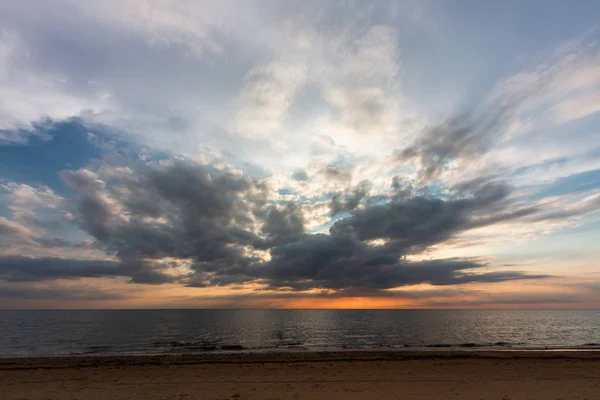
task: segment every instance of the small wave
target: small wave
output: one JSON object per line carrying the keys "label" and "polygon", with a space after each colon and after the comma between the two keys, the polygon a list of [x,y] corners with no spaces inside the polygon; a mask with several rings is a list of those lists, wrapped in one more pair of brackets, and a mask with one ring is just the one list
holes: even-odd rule
{"label": "small wave", "polygon": [[274,346],[270,346],[268,347],[279,348],[293,348],[302,346],[304,343],[300,341],[289,341],[285,342],[279,343]]}
{"label": "small wave", "polygon": [[175,350],[191,350],[212,351],[220,349],[214,342],[200,341],[189,341],[191,342],[183,341],[157,341],[152,343],[153,347],[165,348]]}
{"label": "small wave", "polygon": [[495,344],[487,344],[479,343],[467,342],[465,343],[455,343],[457,344],[440,343],[428,344],[422,347],[435,348],[485,348],[495,346],[508,346],[508,343],[498,344],[502,342],[498,342]]}
{"label": "small wave", "polygon": [[98,346],[87,346],[84,351],[83,351],[78,354],[95,354],[111,352],[112,346],[108,345],[100,345]]}
{"label": "small wave", "polygon": [[218,341],[213,342],[207,341],[156,341],[151,344],[155,348],[159,348],[166,349],[167,352],[192,352],[197,351],[202,352],[219,351],[217,350],[230,351],[246,350],[247,348],[238,344],[231,344],[219,345]]}
{"label": "small wave", "polygon": [[[524,343],[515,343],[500,341],[492,343],[477,343],[471,342],[451,344],[445,343],[440,343],[428,344],[420,347],[437,348],[479,348],[502,347],[508,347],[506,348],[517,346],[524,345]],[[407,344],[405,347],[409,347]]]}
{"label": "small wave", "polygon": [[220,347],[221,350],[225,350],[229,351],[234,350],[243,350],[247,349],[243,346],[241,345],[224,345]]}

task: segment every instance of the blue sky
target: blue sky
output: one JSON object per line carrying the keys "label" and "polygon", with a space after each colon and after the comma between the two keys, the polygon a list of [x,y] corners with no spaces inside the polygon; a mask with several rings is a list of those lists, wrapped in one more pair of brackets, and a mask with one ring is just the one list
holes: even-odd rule
{"label": "blue sky", "polygon": [[[596,2],[356,1],[254,1],[240,2],[29,0],[0,4],[0,308],[76,307],[427,307],[434,304],[504,306],[593,307],[600,306],[600,273],[596,243],[600,227],[600,14]],[[40,301],[42,292],[53,296]]]}

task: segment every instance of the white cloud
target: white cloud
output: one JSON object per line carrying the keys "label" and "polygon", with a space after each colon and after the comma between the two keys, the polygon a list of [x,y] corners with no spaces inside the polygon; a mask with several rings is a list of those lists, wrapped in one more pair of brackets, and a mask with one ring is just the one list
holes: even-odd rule
{"label": "white cloud", "polygon": [[28,62],[29,57],[27,45],[21,37],[14,31],[3,29],[0,33],[0,140],[5,140],[11,142],[20,142],[25,139],[22,134],[13,130],[26,129],[32,129],[35,122],[40,122],[45,119],[62,120],[90,113],[99,114],[110,108],[110,97],[107,93],[90,86],[90,91],[86,94],[76,94],[71,92],[69,87],[70,83],[68,77],[50,73],[32,71]]}
{"label": "white cloud", "polygon": [[488,113],[501,110],[497,132],[489,136],[484,153],[452,162],[441,175],[446,184],[487,174],[508,173],[513,184],[520,186],[547,184],[560,178],[600,168],[600,160],[591,153],[600,143],[597,139],[599,134],[598,127],[579,121],[600,111],[600,50],[596,43],[586,43],[582,40],[574,40],[562,45],[543,61],[510,76],[494,88],[476,112]]}
{"label": "white cloud", "polygon": [[11,207],[23,207],[46,208],[56,208],[61,204],[64,199],[60,195],[55,194],[53,190],[46,186],[35,188],[25,184],[20,184],[13,182],[8,182],[4,184],[0,184],[0,187],[9,193],[5,197],[14,205]]}
{"label": "white cloud", "polygon": [[49,227],[56,224],[59,221],[65,221],[68,217],[64,212],[64,198],[54,193],[51,189],[46,186],[35,188],[25,184],[18,184],[14,182],[8,182],[4,184],[0,184],[0,199],[5,200],[8,204],[8,208],[13,213],[10,222],[14,226],[19,226],[27,232],[26,235],[21,232],[24,236],[30,237],[35,236],[42,236],[50,231]]}
{"label": "white cloud", "polygon": [[[149,145],[178,152],[195,159],[199,146],[209,146],[273,166],[306,164],[311,158],[310,138],[324,134],[353,151],[373,154],[396,143],[399,136],[414,134],[418,126],[405,122],[416,116],[397,85],[400,71],[398,32],[389,25],[377,24],[364,29],[374,11],[370,6],[357,3],[348,8],[332,3],[324,7],[304,6],[282,3],[275,7],[258,2],[226,2],[151,1],[137,0],[94,2],[79,0],[59,0],[50,6],[47,2],[30,0],[27,4],[13,6],[0,5],[0,22],[9,27],[0,44],[0,127],[4,140],[25,141],[27,134],[17,129],[32,129],[35,123],[45,119],[58,120],[81,116],[85,122],[105,124],[117,132],[124,132]],[[343,18],[344,24],[330,26],[327,18]]]}
{"label": "white cloud", "polygon": [[[583,118],[596,112],[600,109],[599,103],[600,87],[600,50],[594,44],[587,44],[582,40],[577,40],[558,47],[553,56],[531,69],[520,72],[510,77],[497,87],[490,97],[490,101],[503,105],[516,105],[515,114],[515,123],[524,125],[525,129],[521,129],[522,133],[530,132],[533,128],[555,123],[564,123]],[[535,126],[528,122],[532,118],[536,120]]]}
{"label": "white cloud", "polygon": [[144,39],[149,46],[181,46],[196,56],[203,56],[207,54],[221,55],[224,50],[219,40],[215,38],[214,32],[218,27],[221,8],[212,6],[210,2],[202,1],[191,2],[178,0],[170,1],[130,0],[108,0],[100,2],[90,2],[83,0],[68,0],[87,18],[95,19],[109,26],[138,36]]}
{"label": "white cloud", "polygon": [[[567,100],[555,106],[552,112],[556,123],[564,123],[582,118],[600,111],[600,86],[597,91]],[[600,68],[597,73],[600,74]]]}
{"label": "white cloud", "polygon": [[340,116],[330,115],[328,119],[320,121],[323,130],[328,132],[335,141],[360,154],[376,154],[393,146],[397,146],[407,137],[415,134],[417,129],[422,125],[423,117],[401,93],[399,44],[397,40],[397,31],[390,26],[376,24],[365,33],[357,37],[347,34],[340,37],[341,44],[332,58],[334,63],[331,69],[336,72],[324,76],[322,83],[326,99],[332,108],[338,112]]}
{"label": "white cloud", "polygon": [[68,200],[57,194],[46,186],[33,187],[25,184],[18,184],[14,182],[7,182],[0,185],[0,199],[11,212],[10,218],[0,217],[0,255],[21,255],[75,258],[88,259],[93,258],[102,259],[107,258],[106,253],[86,239],[90,237],[73,224],[73,217],[70,213]]}
{"label": "white cloud", "polygon": [[305,68],[301,65],[288,64],[283,62],[274,62],[262,67],[254,68],[245,77],[246,84],[238,100],[239,108],[236,118],[236,128],[239,133],[254,138],[264,139],[281,132],[286,114],[297,92],[301,89],[307,78]]}
{"label": "white cloud", "polygon": [[[389,187],[392,167],[386,165],[392,149],[402,147],[425,127],[425,118],[402,93],[404,75],[401,28],[387,20],[374,22],[377,12],[385,12],[387,5],[377,8],[359,3],[321,7],[281,4],[275,8],[252,2],[226,2],[218,6],[208,2],[126,0],[96,3],[79,0],[63,0],[50,7],[44,2],[33,1],[38,7],[0,6],[6,27],[0,37],[0,129],[5,140],[24,141],[22,133],[10,129],[30,129],[35,122],[47,118],[59,120],[75,116],[135,135],[145,143],[180,152],[196,159],[205,159],[207,154],[199,149],[211,148],[256,161],[272,170],[324,165],[349,154],[361,160],[349,185],[354,185],[363,179],[377,180],[376,188]],[[589,138],[565,140],[566,133],[546,134],[532,154],[530,141],[518,142],[525,132],[533,133],[540,120],[566,122],[581,118],[598,110],[600,77],[598,49],[578,41],[558,51],[549,61],[508,78],[491,97],[496,100],[521,99],[511,126],[513,135],[480,159],[451,166],[444,177],[448,183],[499,166],[524,167],[562,157],[577,156],[589,148]],[[528,174],[530,182],[594,168],[598,163],[579,160],[560,172],[558,167],[542,166]],[[105,64],[90,64],[76,52],[71,60],[69,51],[91,48]],[[405,6],[395,5],[397,16]],[[298,108],[309,110],[300,116]],[[55,34],[42,35],[45,30]]]}

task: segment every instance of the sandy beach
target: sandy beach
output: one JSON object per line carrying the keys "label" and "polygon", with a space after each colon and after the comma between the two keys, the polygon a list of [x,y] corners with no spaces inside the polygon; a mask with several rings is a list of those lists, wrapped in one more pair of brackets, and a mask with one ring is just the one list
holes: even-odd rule
{"label": "sandy beach", "polygon": [[508,400],[543,399],[561,400],[582,399],[600,399],[600,352],[527,352],[513,351],[491,352],[373,352],[346,352],[243,354],[217,354],[170,356],[125,356],[0,359],[0,398],[4,400],[93,399],[272,399],[487,399]]}

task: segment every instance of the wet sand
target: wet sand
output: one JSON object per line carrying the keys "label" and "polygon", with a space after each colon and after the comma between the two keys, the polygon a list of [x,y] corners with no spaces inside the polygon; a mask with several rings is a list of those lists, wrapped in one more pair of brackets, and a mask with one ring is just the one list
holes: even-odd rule
{"label": "wet sand", "polygon": [[600,352],[536,352],[502,351],[495,352],[465,351],[391,352],[348,351],[311,353],[303,352],[252,354],[219,354],[168,356],[130,356],[0,359],[0,400],[93,399],[128,399],[133,400],[172,399],[377,399],[486,399],[509,400],[542,399],[547,400],[600,399]]}

